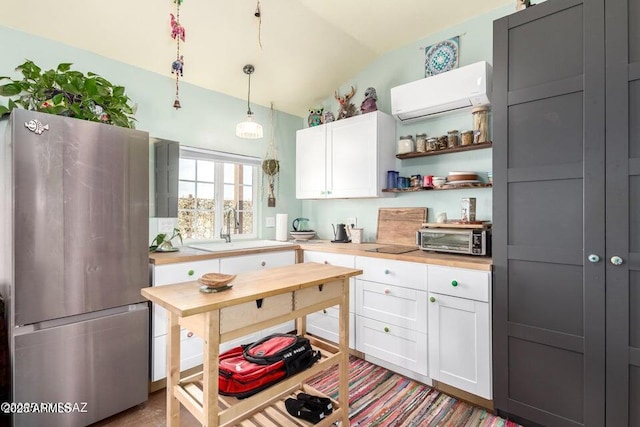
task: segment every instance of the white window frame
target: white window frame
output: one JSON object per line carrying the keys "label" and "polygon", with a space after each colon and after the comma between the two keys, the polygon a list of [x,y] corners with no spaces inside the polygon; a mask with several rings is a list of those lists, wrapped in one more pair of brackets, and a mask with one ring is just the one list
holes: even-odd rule
{"label": "white window frame", "polygon": [[[193,147],[180,145],[180,159],[184,158],[189,159],[214,161],[214,189],[215,209],[214,234],[213,238],[209,239],[204,239],[184,238],[185,242],[190,243],[199,243],[224,241],[220,236],[220,230],[225,226],[224,221],[224,163],[232,163],[249,166],[253,167],[252,176],[252,185],[253,216],[252,227],[253,233],[232,235],[232,239],[237,240],[253,239],[257,238],[257,232],[259,211],[259,182],[258,178],[261,162],[260,158]],[[179,183],[180,179],[178,175]]]}

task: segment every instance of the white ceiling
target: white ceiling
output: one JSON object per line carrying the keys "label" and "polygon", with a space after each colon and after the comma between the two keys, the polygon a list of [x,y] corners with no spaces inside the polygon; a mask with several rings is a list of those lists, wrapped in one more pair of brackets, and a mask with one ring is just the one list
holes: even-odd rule
{"label": "white ceiling", "polygon": [[[249,62],[257,68],[251,78],[251,102],[268,107],[272,101],[276,109],[300,116],[306,116],[310,107],[331,96],[336,89],[382,54],[426,37],[433,33],[514,1],[508,0],[261,0],[260,48],[258,41],[258,19],[254,16],[257,0],[184,0],[180,10],[180,21],[186,30],[186,41],[179,47],[185,59],[183,81],[247,100],[247,77],[241,70]],[[170,36],[169,13],[175,13],[175,0],[56,0],[20,0],[3,3],[0,25],[45,37],[151,71],[170,76],[171,62],[176,58],[176,43]]]}

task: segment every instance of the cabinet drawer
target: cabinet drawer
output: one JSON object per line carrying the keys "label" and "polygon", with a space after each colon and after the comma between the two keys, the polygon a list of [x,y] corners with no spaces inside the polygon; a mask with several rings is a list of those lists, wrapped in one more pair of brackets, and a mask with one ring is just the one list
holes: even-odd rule
{"label": "cabinet drawer", "polygon": [[162,265],[153,265],[152,270],[152,281],[151,286],[159,286],[196,280],[204,274],[211,272],[219,272],[219,260],[215,259],[172,264]]}
{"label": "cabinet drawer", "polygon": [[[182,329],[180,339],[181,339],[180,354],[180,370],[183,371],[202,364],[203,352],[203,340],[185,329]],[[166,361],[167,337],[165,335],[153,338],[152,351],[152,381],[157,381],[166,377]]]}
{"label": "cabinet drawer", "polygon": [[427,302],[426,291],[421,291],[356,279],[356,314],[367,318],[374,319],[394,325],[423,333],[427,332]]}
{"label": "cabinet drawer", "polygon": [[357,350],[420,374],[427,375],[427,337],[425,333],[421,333],[397,326],[391,325],[375,320],[357,316],[356,345]]}
{"label": "cabinet drawer", "polygon": [[[308,251],[304,250],[304,262],[314,262],[351,268],[355,268],[355,256],[349,255],[331,253],[314,251]],[[355,309],[355,294],[354,290],[355,286],[355,278],[351,277],[349,280],[350,285],[349,302],[349,311],[353,313]]]}
{"label": "cabinet drawer", "polygon": [[[337,308],[331,307],[307,316],[307,330],[309,333],[337,344],[339,340],[339,311]],[[349,348],[355,349],[355,316],[353,313],[349,313]]]}
{"label": "cabinet drawer", "polygon": [[261,269],[278,267],[287,265],[291,265],[295,263],[295,251],[284,251],[280,252],[272,252],[246,255],[234,257],[220,258],[220,272],[227,274],[235,274],[243,272],[260,270]]}
{"label": "cabinet drawer", "polygon": [[487,302],[489,301],[490,289],[491,273],[464,269],[435,266],[428,266],[428,287],[429,291],[457,297]]}
{"label": "cabinet drawer", "polygon": [[342,285],[342,281],[335,281],[321,285],[308,287],[294,292],[294,305],[295,309],[301,309],[319,303],[341,297],[343,288]]}
{"label": "cabinet drawer", "polygon": [[427,289],[427,265],[425,264],[368,257],[356,257],[356,268],[363,270],[363,275],[356,277],[359,279],[411,288],[426,291]]}
{"label": "cabinet drawer", "polygon": [[252,301],[220,309],[220,331],[222,334],[264,321],[272,319],[278,316],[291,313],[293,309],[293,297],[292,293],[285,293],[265,298],[263,298],[260,308],[257,301]]}
{"label": "cabinet drawer", "polygon": [[324,252],[312,251],[304,250],[304,262],[314,262],[351,268],[355,268],[355,256],[351,255],[340,254]]}

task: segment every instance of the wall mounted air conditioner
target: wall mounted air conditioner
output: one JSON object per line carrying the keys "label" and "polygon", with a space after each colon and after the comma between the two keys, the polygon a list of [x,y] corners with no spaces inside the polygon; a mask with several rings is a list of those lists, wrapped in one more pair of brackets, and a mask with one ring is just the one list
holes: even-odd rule
{"label": "wall mounted air conditioner", "polygon": [[391,104],[393,117],[403,122],[410,122],[430,118],[442,114],[460,111],[471,108],[490,104],[491,84],[491,65],[484,61],[482,61],[436,75],[395,87],[391,89]]}

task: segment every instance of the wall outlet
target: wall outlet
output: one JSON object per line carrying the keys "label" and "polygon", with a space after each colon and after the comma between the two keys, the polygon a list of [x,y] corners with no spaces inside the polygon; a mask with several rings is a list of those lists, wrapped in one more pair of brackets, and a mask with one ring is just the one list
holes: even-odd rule
{"label": "wall outlet", "polygon": [[161,233],[170,233],[173,231],[174,227],[174,222],[173,218],[159,218],[158,221],[158,232]]}
{"label": "wall outlet", "polygon": [[275,217],[266,217],[265,220],[265,225],[268,229],[269,228],[275,227]]}
{"label": "wall outlet", "polygon": [[357,217],[350,217],[346,219],[346,223],[347,227],[350,227],[353,223],[354,228],[357,228],[358,224],[357,223]]}

